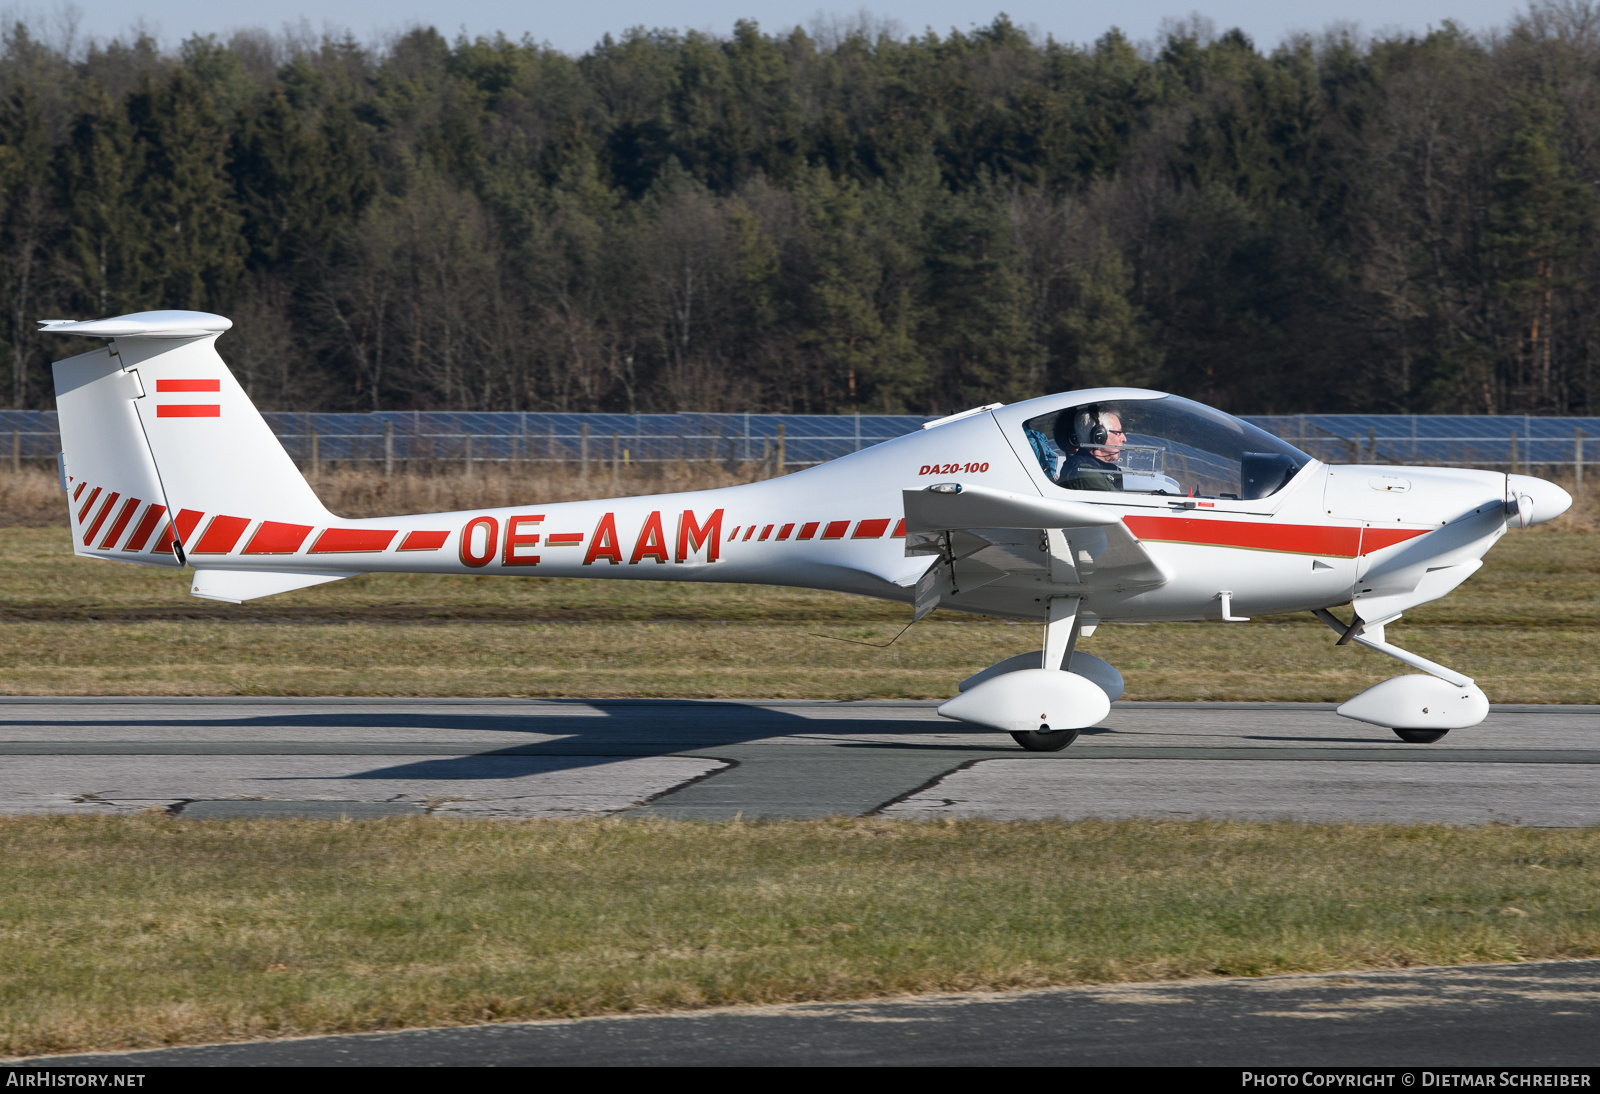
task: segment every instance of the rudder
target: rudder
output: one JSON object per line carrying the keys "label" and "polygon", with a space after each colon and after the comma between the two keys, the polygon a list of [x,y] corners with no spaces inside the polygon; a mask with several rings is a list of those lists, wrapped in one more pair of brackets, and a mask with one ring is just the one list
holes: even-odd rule
{"label": "rudder", "polygon": [[[232,325],[226,318],[200,312],[146,312],[83,323],[56,321],[44,323],[42,332],[112,338],[112,347],[55,363],[55,373],[67,484],[73,497],[74,544],[77,553],[171,565],[243,531],[257,516],[321,526],[332,519],[215,349],[215,339]],[[137,544],[155,497],[164,508],[163,531]],[[126,512],[134,497],[142,501],[139,511]],[[83,500],[95,490],[93,505]]]}

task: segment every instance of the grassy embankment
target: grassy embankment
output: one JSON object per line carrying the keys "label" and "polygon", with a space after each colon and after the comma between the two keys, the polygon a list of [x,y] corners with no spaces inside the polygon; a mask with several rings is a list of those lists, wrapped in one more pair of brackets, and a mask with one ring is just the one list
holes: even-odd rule
{"label": "grassy embankment", "polygon": [[[0,476],[0,508],[13,523],[0,536],[0,693],[941,698],[966,674],[1037,644],[1037,628],[937,612],[886,650],[824,640],[814,633],[884,642],[910,618],[903,606],[825,593],[746,586],[688,586],[669,583],[374,575],[235,607],[191,599],[185,573],[75,559],[70,555],[61,496],[49,475]],[[1600,544],[1593,489],[1586,505],[1548,530],[1509,533],[1488,555],[1485,569],[1450,597],[1407,614],[1389,633],[1409,648],[1472,674],[1497,702],[1596,702],[1600,697]],[[1326,628],[1302,615],[1241,625],[1189,624],[1103,628],[1083,646],[1121,668],[1132,699],[1342,700],[1401,669],[1377,653],[1334,647]],[[553,500],[612,492],[610,478],[597,476],[586,491],[575,480],[516,477],[489,470],[470,478],[333,473],[316,483],[334,509],[351,515],[507,504],[530,495]],[[723,484],[733,478],[657,475],[621,482],[623,493]]]}
{"label": "grassy embankment", "polygon": [[372,822],[182,821],[153,815],[135,818],[14,818],[0,822],[0,856],[8,879],[0,896],[0,1055],[509,1019],[919,992],[1581,956],[1600,954],[1596,883],[1600,830],[1167,823],[811,822],[696,824],[645,821],[463,822],[411,819]]}

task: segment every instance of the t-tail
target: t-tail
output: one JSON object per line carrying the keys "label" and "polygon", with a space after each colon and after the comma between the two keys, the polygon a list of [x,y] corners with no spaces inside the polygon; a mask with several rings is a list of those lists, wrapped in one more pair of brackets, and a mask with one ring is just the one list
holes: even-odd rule
{"label": "t-tail", "polygon": [[[62,484],[68,494],[74,549],[78,555],[174,567],[182,567],[192,554],[231,553],[256,514],[271,514],[256,530],[242,553],[294,555],[309,532],[335,523],[215,349],[215,340],[233,324],[222,316],[186,311],[157,311],[86,322],[45,321],[41,332],[110,339],[110,345],[53,364],[62,450],[58,459]],[[195,594],[235,601],[339,579],[344,573],[251,570],[197,570]]]}

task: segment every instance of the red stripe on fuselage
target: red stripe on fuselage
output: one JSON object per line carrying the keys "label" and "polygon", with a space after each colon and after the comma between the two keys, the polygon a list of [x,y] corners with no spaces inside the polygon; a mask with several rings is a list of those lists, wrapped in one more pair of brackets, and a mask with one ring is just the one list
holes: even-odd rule
{"label": "red stripe on fuselage", "polygon": [[383,552],[397,534],[398,530],[378,530],[329,528],[320,534],[310,549],[309,554],[364,552]]}
{"label": "red stripe on fuselage", "polygon": [[1361,546],[1361,555],[1368,555],[1396,544],[1410,540],[1425,533],[1428,529],[1402,528],[1382,528],[1369,526],[1364,530]]}
{"label": "red stripe on fuselage", "polygon": [[408,533],[397,550],[402,551],[437,550],[442,548],[446,542],[450,533],[446,531],[415,530]]}
{"label": "red stripe on fuselage", "polygon": [[192,554],[227,554],[231,552],[251,522],[249,518],[243,518],[225,515],[216,515],[211,521],[196,543],[188,551]]}
{"label": "red stripe on fuselage", "polygon": [[1134,515],[1125,517],[1124,522],[1135,535],[1144,540],[1336,557],[1353,558],[1424,534],[1428,529],[1367,529],[1364,540],[1361,527],[1282,524]]}
{"label": "red stripe on fuselage", "polygon": [[273,521],[264,521],[241,552],[246,555],[271,554],[295,554],[314,527]]}

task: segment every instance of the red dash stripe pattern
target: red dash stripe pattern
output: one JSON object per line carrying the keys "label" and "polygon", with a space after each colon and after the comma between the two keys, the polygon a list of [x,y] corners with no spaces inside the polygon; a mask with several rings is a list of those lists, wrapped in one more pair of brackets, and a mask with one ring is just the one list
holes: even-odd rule
{"label": "red dash stripe pattern", "polygon": [[182,541],[187,541],[203,517],[203,512],[186,509],[181,509],[175,519],[177,537]]}
{"label": "red dash stripe pattern", "polygon": [[101,488],[95,487],[92,491],[80,510],[78,514],[78,522],[81,525],[87,517],[95,501],[101,493]]}
{"label": "red dash stripe pattern", "polygon": [[158,379],[156,383],[157,393],[176,392],[220,392],[220,379]]}
{"label": "red dash stripe pattern", "polygon": [[874,539],[881,538],[887,530],[889,525],[889,517],[880,519],[863,520],[858,523],[852,539]]}
{"label": "red dash stripe pattern", "polygon": [[384,551],[398,533],[398,530],[343,529],[329,528],[319,536],[310,549],[311,554]]}
{"label": "red dash stripe pattern", "polygon": [[141,551],[155,529],[157,524],[166,512],[166,507],[159,504],[152,504],[145,512],[136,526],[124,548],[125,551],[135,552]]}
{"label": "red dash stripe pattern", "polygon": [[124,505],[121,511],[99,546],[99,550],[109,550],[114,548],[131,519],[142,503],[140,499],[130,497]]}
{"label": "red dash stripe pattern", "polygon": [[296,553],[312,530],[312,526],[270,521],[264,521],[241,552],[246,555],[291,554]]}
{"label": "red dash stripe pattern", "polygon": [[220,404],[167,404],[157,406],[157,418],[189,418],[220,417]]}
{"label": "red dash stripe pattern", "polygon": [[108,516],[113,506],[120,496],[118,492],[113,492],[106,499],[93,522],[84,534],[83,542],[86,547],[90,545],[93,539]]}
{"label": "red dash stripe pattern", "polygon": [[849,520],[829,522],[822,532],[822,539],[827,540],[844,538],[850,524]]}
{"label": "red dash stripe pattern", "polygon": [[437,550],[443,547],[448,539],[450,533],[446,531],[428,531],[417,530],[408,533],[398,548],[401,551],[428,550]]}
{"label": "red dash stripe pattern", "polygon": [[819,527],[819,522],[807,522],[802,527],[796,538],[800,540],[809,540],[814,537]]}
{"label": "red dash stripe pattern", "polygon": [[226,554],[231,552],[251,522],[249,518],[220,515],[214,517],[194,546],[189,551],[193,554]]}

